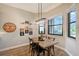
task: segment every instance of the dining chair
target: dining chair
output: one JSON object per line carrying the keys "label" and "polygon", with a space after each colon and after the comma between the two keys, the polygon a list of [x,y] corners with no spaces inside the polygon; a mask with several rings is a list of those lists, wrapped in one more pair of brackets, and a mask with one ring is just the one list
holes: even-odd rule
{"label": "dining chair", "polygon": [[31,56],[34,56],[36,47],[36,43],[34,43],[32,38],[29,37],[29,46],[30,44],[29,49],[29,53],[31,53]]}
{"label": "dining chair", "polygon": [[[55,45],[53,45],[49,47],[48,50],[48,56],[52,54],[52,55],[56,55],[55,54]],[[55,38],[49,37],[47,38],[54,41],[53,42],[55,41]],[[53,54],[52,53],[51,48],[53,50]]]}
{"label": "dining chair", "polygon": [[32,56],[32,38],[29,37],[29,54],[30,52]]}
{"label": "dining chair", "polygon": [[37,43],[32,42],[32,46],[31,44],[32,48],[31,54],[32,53],[31,55],[34,56],[35,54],[35,52],[37,56],[37,52],[36,52],[37,48]]}
{"label": "dining chair", "polygon": [[36,47],[35,51],[37,52],[37,56],[41,56],[40,55],[42,52],[44,57],[45,55],[45,50],[47,49],[45,49],[41,47],[40,47],[39,43],[36,43]]}
{"label": "dining chair", "polygon": [[[53,54],[55,57],[55,45],[52,45],[53,50]],[[53,38],[53,41],[55,41],[55,38]]]}
{"label": "dining chair", "polygon": [[44,56],[44,50],[44,49],[40,47],[38,41],[37,43],[33,42],[32,38],[29,38],[29,42],[30,44],[29,48],[29,52],[31,52],[31,56],[34,56],[36,52],[37,57],[38,55],[39,57],[41,52],[42,54],[42,51]]}

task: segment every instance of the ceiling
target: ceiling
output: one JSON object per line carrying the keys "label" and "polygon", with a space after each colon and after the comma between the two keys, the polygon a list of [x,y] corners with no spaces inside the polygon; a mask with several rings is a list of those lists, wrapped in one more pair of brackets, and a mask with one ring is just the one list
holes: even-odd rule
{"label": "ceiling", "polygon": [[[17,8],[22,9],[26,11],[28,11],[34,13],[38,13],[38,3],[5,3],[6,5]],[[60,3],[42,3],[42,12],[46,12],[50,11],[50,10],[55,8],[59,6],[60,5],[62,4]]]}

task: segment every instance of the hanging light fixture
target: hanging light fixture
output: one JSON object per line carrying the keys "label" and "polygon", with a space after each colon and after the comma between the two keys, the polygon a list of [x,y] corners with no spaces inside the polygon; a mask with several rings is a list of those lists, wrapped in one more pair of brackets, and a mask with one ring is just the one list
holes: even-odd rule
{"label": "hanging light fixture", "polygon": [[38,3],[38,20],[35,22],[37,22],[42,19],[42,3]]}
{"label": "hanging light fixture", "polygon": [[38,3],[38,20],[35,21],[37,22],[44,19],[47,19],[43,17],[43,4],[42,3]]}

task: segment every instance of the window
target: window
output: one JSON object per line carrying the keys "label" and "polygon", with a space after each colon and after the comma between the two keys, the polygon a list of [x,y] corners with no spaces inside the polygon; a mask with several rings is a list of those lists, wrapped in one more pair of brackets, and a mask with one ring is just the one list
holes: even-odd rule
{"label": "window", "polygon": [[52,22],[53,24],[52,19],[48,21],[48,34],[53,34],[53,25]]}
{"label": "window", "polygon": [[68,36],[72,38],[75,38],[76,36],[76,19],[77,21],[76,11],[75,10],[68,13]]}
{"label": "window", "polygon": [[56,16],[55,18],[48,21],[48,34],[59,35],[63,35],[62,30],[62,16]]}
{"label": "window", "polygon": [[45,22],[44,21],[40,21],[39,26],[39,34],[42,34],[40,33],[45,34],[45,23],[44,25]]}

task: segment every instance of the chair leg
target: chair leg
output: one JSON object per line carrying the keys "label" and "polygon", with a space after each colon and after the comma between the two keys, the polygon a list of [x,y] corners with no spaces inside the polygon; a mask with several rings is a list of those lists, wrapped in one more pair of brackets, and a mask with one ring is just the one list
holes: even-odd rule
{"label": "chair leg", "polygon": [[31,46],[29,44],[29,52],[31,55]]}
{"label": "chair leg", "polygon": [[36,52],[36,55],[39,56],[40,56],[39,52]]}
{"label": "chair leg", "polygon": [[33,52],[31,48],[31,57],[33,54]]}
{"label": "chair leg", "polygon": [[32,50],[32,56],[36,55],[35,54],[35,50],[33,48]]}
{"label": "chair leg", "polygon": [[43,51],[43,56],[45,56],[45,51]]}
{"label": "chair leg", "polygon": [[51,47],[49,47],[48,50],[48,55],[49,57],[51,52],[49,51],[51,51]]}
{"label": "chair leg", "polygon": [[53,47],[53,54],[55,57],[55,55],[54,44]]}
{"label": "chair leg", "polygon": [[33,56],[34,54],[34,52],[30,44],[29,51],[30,55]]}

